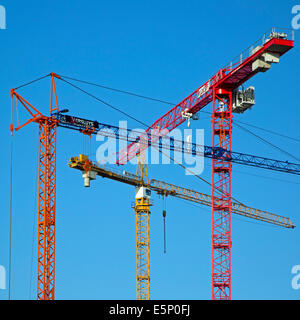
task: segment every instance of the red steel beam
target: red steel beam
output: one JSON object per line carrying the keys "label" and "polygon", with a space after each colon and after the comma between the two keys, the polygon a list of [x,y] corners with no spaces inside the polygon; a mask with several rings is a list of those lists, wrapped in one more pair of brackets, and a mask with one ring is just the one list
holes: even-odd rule
{"label": "red steel beam", "polygon": [[[212,300],[231,300],[231,168],[232,170],[231,162],[220,159],[213,159],[212,162]],[[219,147],[231,152],[232,116],[232,91],[218,89],[213,91],[213,106],[212,125],[213,129],[212,142],[213,147]]]}
{"label": "red steel beam", "polygon": [[[258,71],[252,71],[252,63],[264,53],[268,52],[277,53],[281,56],[293,47],[293,40],[272,38],[264,43],[256,52],[252,50],[256,48],[249,49],[249,52],[255,52],[244,58],[241,56],[238,62],[221,69],[212,77],[200,87],[156,121],[144,132],[149,133],[154,129],[156,135],[164,135],[171,131],[185,121],[187,119],[182,116],[184,112],[188,112],[194,114],[210,103],[213,99],[213,88],[226,88],[232,90],[237,88],[255,75]],[[144,145],[139,150],[139,145],[133,142],[124,149],[120,151],[117,164],[125,164],[137,155],[138,155],[140,151],[144,151],[148,146]]]}

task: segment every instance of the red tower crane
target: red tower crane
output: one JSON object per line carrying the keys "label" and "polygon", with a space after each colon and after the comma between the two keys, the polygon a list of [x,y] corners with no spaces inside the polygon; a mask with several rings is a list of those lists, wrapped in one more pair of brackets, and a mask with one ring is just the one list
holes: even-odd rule
{"label": "red tower crane", "polygon": [[[55,74],[51,72],[50,117],[45,116],[27,101],[13,89],[11,91],[11,108],[12,112],[14,99],[22,104],[29,114],[30,118],[22,125],[18,125],[15,129],[17,131],[28,124],[34,122],[39,124],[39,154],[38,199],[38,241],[37,264],[37,300],[54,300],[55,276],[55,227],[56,205],[56,147],[57,119],[52,114],[59,111],[58,103],[55,84],[55,78],[60,78]],[[14,129],[13,124],[13,114],[11,111],[11,124],[10,129],[12,134]]]}
{"label": "red tower crane", "polygon": [[[156,121],[145,132],[149,134],[154,131],[156,136],[166,134],[181,124],[187,119],[191,119],[195,114],[211,102],[213,102],[212,123],[212,148],[220,147],[226,150],[230,156],[231,150],[233,100],[239,87],[259,72],[264,72],[268,70],[272,63],[278,63],[280,57],[293,47],[293,31],[291,36],[274,29],[266,33],[261,39],[243,53],[234,61],[227,66],[221,69],[211,78],[181,102]],[[231,299],[231,172],[232,168],[231,162],[215,157],[212,164],[212,299],[223,300]],[[146,149],[148,144],[139,145],[133,142],[120,152],[117,164],[124,164]],[[249,108],[244,106],[243,110],[236,108],[235,112],[239,113]]]}

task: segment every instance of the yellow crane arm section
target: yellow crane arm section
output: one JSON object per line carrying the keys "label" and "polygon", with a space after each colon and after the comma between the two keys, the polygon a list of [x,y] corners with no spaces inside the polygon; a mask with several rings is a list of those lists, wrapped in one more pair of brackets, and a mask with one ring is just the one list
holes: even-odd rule
{"label": "yellow crane arm section", "polygon": [[[212,196],[196,191],[171,184],[153,179],[152,179],[148,185],[141,177],[123,170],[119,170],[111,166],[99,165],[93,162],[89,161],[88,157],[84,155],[79,155],[81,156],[70,158],[69,167],[85,172],[94,172],[98,175],[104,178],[108,178],[114,180],[134,186],[139,186],[143,185],[146,186],[158,194],[166,196],[172,196],[204,205],[208,206],[212,206]],[[295,226],[289,218],[250,207],[232,201],[232,213],[240,215],[249,218],[261,221],[286,228],[295,228]]]}

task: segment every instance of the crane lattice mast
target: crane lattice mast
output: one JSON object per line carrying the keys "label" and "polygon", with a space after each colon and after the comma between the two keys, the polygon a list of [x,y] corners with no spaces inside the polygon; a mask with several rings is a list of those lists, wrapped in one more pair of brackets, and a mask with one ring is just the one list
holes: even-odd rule
{"label": "crane lattice mast", "polygon": [[150,201],[150,195],[146,193],[149,189],[145,186],[149,184],[147,167],[145,161],[144,157],[144,153],[139,153],[137,165],[137,169],[136,174],[142,178],[140,179],[146,183],[136,188],[135,197],[135,203],[134,207],[136,219],[136,266],[137,300],[150,300],[150,235],[149,231],[150,209],[151,204]]}
{"label": "crane lattice mast", "polygon": [[[29,120],[15,129],[17,131],[29,123],[34,122],[39,123],[39,154],[38,197],[38,237],[37,260],[37,300],[54,300],[55,296],[55,232],[56,210],[56,155],[57,119],[51,114],[59,112],[59,108],[58,103],[55,84],[55,78],[59,77],[52,72],[51,77],[50,110],[50,117],[44,116],[33,106],[28,102],[13,89],[11,90],[12,108],[14,99],[20,102],[24,108],[28,111],[31,117]],[[13,126],[11,123],[11,130],[13,130]]]}
{"label": "crane lattice mast", "polygon": [[[231,299],[231,171],[232,167],[231,162],[215,157],[212,161],[212,291],[213,299],[221,299],[219,300]],[[213,129],[213,141],[212,148],[219,147],[231,153],[232,114],[232,92],[221,89],[214,90],[213,95],[213,113],[212,117]]]}

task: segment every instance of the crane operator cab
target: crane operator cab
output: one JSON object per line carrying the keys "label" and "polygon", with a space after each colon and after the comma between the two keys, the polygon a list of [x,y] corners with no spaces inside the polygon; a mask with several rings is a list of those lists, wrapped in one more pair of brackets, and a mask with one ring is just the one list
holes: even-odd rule
{"label": "crane operator cab", "polygon": [[140,187],[136,187],[135,192],[135,198],[138,199],[143,199],[141,198],[145,199],[150,200],[151,196],[151,190],[149,188],[142,186]]}

